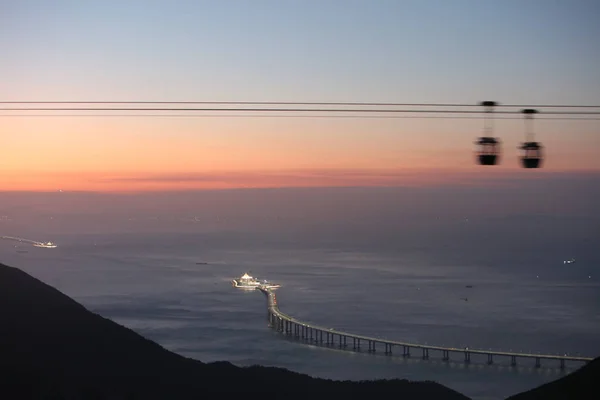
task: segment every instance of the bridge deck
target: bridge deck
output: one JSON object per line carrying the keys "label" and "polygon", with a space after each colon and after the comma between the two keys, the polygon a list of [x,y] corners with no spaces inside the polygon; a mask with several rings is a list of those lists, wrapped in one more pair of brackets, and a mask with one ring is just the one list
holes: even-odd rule
{"label": "bridge deck", "polygon": [[280,318],[301,326],[328,333],[345,337],[376,343],[422,349],[465,353],[476,354],[505,356],[523,358],[549,359],[554,360],[575,361],[588,362],[593,360],[593,358],[587,357],[551,355],[552,354],[540,354],[526,353],[471,349],[439,346],[427,345],[390,340],[372,337],[341,331],[300,321],[280,311],[277,302],[275,294],[270,288],[258,287],[268,298],[268,306],[271,312]]}

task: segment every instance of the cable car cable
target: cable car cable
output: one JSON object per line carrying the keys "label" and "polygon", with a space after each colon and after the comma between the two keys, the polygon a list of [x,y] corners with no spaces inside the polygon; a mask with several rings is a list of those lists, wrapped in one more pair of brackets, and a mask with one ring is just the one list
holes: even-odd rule
{"label": "cable car cable", "polygon": [[[0,104],[211,104],[234,105],[307,105],[324,106],[328,105],[333,106],[403,106],[407,107],[411,106],[420,107],[477,107],[477,104],[455,103],[405,103],[383,102],[294,102],[282,101],[278,102],[274,101],[0,101]],[[600,105],[573,105],[555,104],[535,105],[513,104],[504,104],[496,103],[496,107],[513,108],[596,108],[600,108]]]}
{"label": "cable car cable", "polygon": [[[56,107],[52,108],[44,107],[24,107],[20,108],[10,107],[8,108],[0,108],[0,111],[169,111],[192,112],[294,112],[345,113],[418,113],[441,114],[480,114],[486,112],[479,110],[428,110],[418,109],[414,110],[396,109],[346,109],[300,108],[173,108],[155,107],[149,108],[127,107],[118,108],[114,107]],[[600,111],[546,111],[544,115],[600,115]],[[520,114],[522,111],[497,111],[494,113],[505,114]]]}

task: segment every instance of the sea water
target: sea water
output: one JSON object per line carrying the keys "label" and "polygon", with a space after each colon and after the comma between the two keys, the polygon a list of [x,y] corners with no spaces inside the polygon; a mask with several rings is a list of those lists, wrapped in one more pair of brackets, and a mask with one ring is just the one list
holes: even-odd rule
{"label": "sea water", "polygon": [[276,293],[281,310],[297,319],[353,333],[415,343],[535,353],[600,356],[600,277],[592,272],[598,258],[589,254],[571,265],[565,265],[552,241],[546,237],[546,252],[513,245],[508,252],[504,249],[469,252],[471,244],[463,239],[452,241],[453,234],[440,241],[430,236],[364,243],[288,234],[270,235],[226,232],[204,233],[182,232],[103,234],[81,234],[52,235],[59,248],[49,250],[0,240],[0,261],[25,271],[85,305],[90,310],[126,326],[174,352],[206,362],[225,360],[244,366],[256,364],[281,367],[318,377],[357,380],[384,378],[437,381],[474,399],[501,399],[558,378],[582,365],[570,362],[566,371],[557,369],[559,362],[542,360],[542,368],[534,369],[534,360],[518,360],[518,368],[509,367],[509,361],[496,356],[495,365],[487,366],[484,359],[465,366],[459,353],[447,364],[433,350],[426,362],[415,349],[411,359],[402,358],[400,348],[394,356],[384,356],[382,347],[376,355],[313,346],[288,339],[268,328],[266,300],[262,292],[234,289],[230,280],[245,273],[282,284]]}

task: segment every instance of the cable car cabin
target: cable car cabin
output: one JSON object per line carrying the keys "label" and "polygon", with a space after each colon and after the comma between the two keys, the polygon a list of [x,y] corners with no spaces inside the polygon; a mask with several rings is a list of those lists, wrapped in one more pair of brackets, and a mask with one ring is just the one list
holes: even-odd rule
{"label": "cable car cabin", "polygon": [[480,165],[496,165],[498,161],[499,157],[500,149],[500,145],[498,140],[492,137],[482,137],[475,143],[478,145],[477,156],[478,161]]}
{"label": "cable car cabin", "polygon": [[537,142],[526,142],[520,147],[523,151],[523,154],[521,158],[523,168],[537,168],[541,167],[542,159],[542,146]]}

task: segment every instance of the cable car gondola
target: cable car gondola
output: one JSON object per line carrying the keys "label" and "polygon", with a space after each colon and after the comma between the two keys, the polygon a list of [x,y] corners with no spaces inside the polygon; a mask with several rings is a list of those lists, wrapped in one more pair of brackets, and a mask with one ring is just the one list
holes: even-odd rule
{"label": "cable car gondola", "polygon": [[499,140],[493,137],[493,121],[491,116],[493,109],[497,104],[495,101],[484,101],[480,103],[486,110],[486,116],[484,122],[484,136],[481,137],[474,143],[478,146],[476,155],[477,160],[480,165],[495,165],[499,162],[500,148],[500,144]]}
{"label": "cable car gondola", "polygon": [[523,152],[521,158],[522,168],[540,168],[542,163],[543,156],[541,143],[534,141],[534,135],[532,127],[534,114],[538,113],[538,111],[534,109],[525,109],[521,111],[525,115],[526,133],[526,141],[519,147]]}

